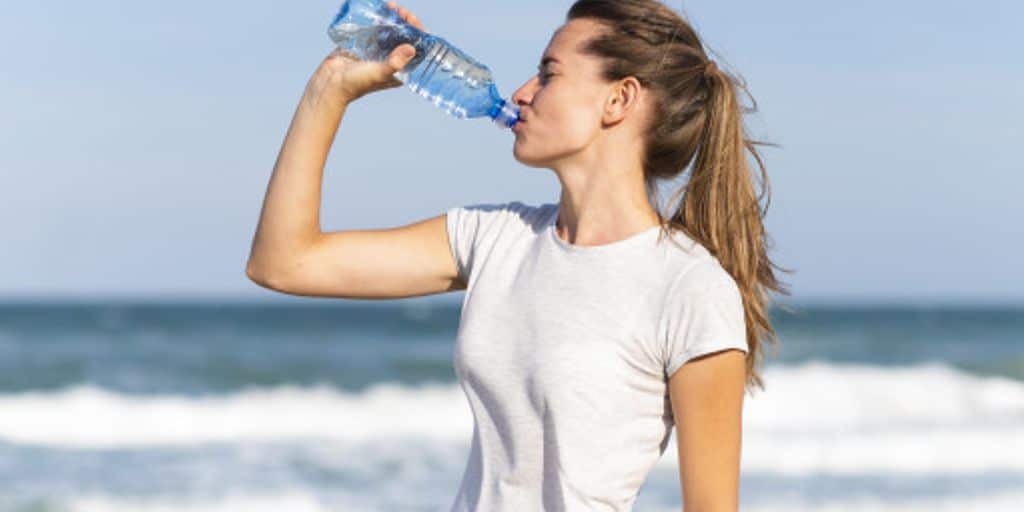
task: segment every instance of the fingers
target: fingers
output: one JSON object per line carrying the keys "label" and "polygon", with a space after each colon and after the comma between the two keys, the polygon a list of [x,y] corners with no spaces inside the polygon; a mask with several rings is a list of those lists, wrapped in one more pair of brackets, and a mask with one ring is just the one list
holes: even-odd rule
{"label": "fingers", "polygon": [[425,30],[419,19],[412,12],[405,8],[400,6],[393,0],[391,0],[386,4],[391,8],[397,12],[406,22],[421,30]]}
{"label": "fingers", "polygon": [[388,63],[394,70],[399,70],[404,68],[415,55],[415,47],[408,44],[402,44],[393,50],[389,56]]}

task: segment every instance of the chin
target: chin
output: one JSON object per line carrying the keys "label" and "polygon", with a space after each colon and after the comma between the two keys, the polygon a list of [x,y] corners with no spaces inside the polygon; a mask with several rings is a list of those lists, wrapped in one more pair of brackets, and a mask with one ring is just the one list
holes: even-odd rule
{"label": "chin", "polygon": [[553,147],[550,145],[544,148],[544,153],[538,153],[535,147],[531,149],[531,144],[524,139],[516,139],[513,148],[513,154],[516,160],[525,165],[531,167],[552,169],[561,162],[571,160],[581,149],[575,149],[570,150],[565,148],[576,148],[570,145]]}
{"label": "chin", "polygon": [[519,162],[530,167],[546,167],[546,159],[540,158],[535,155],[532,155],[522,149],[518,143],[513,147],[513,157]]}

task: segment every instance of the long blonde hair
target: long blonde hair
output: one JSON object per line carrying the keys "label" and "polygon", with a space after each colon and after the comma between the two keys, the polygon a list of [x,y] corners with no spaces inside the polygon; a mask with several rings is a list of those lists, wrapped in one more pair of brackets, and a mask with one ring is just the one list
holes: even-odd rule
{"label": "long blonde hair", "polygon": [[[644,177],[648,196],[657,205],[657,183],[675,179],[692,166],[690,178],[669,200],[677,207],[667,218],[656,208],[664,235],[677,228],[707,249],[738,284],[743,300],[748,349],[746,385],[765,389],[759,370],[763,357],[762,340],[780,342],[769,317],[769,291],[791,294],[776,278],[772,267],[790,273],[773,263],[766,254],[772,243],[762,223],[770,201],[770,188],[765,167],[755,145],[777,145],[747,138],[742,115],[758,110],[744,80],[717,68],[706,52],[699,36],[683,17],[657,0],[577,0],[570,8],[566,20],[586,18],[598,21],[603,29],[580,48],[581,52],[601,59],[603,79],[614,81],[631,76],[653,91],[655,116],[647,128],[644,151]],[[760,170],[761,193],[757,195],[745,152],[750,151]],[[737,89],[742,89],[752,101],[753,107],[740,106]]]}

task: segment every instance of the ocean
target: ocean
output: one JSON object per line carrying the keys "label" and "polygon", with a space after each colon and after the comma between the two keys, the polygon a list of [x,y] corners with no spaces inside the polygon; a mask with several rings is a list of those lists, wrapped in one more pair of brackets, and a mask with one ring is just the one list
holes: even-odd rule
{"label": "ocean", "polygon": [[[275,303],[7,303],[0,306],[0,511],[179,511],[447,511],[458,489],[472,433],[472,419],[451,363],[460,305],[377,301],[299,301]],[[809,306],[771,312],[781,340],[777,353],[768,345],[763,375],[766,387],[745,398],[740,498],[742,511],[1024,511],[1024,308],[928,306]],[[634,511],[679,511],[681,502],[674,439],[642,488]]]}

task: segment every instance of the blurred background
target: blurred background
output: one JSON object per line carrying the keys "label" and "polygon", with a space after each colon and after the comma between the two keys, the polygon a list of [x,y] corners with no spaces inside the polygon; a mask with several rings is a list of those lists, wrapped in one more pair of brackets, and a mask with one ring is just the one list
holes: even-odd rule
{"label": "blurred background", "polygon": [[[262,289],[245,278],[244,267],[274,161],[306,81],[331,46],[325,30],[342,2],[96,2],[18,2],[7,6],[0,22],[4,67],[0,84],[0,511],[438,511],[451,506],[467,459],[473,421],[450,362],[463,292],[389,302],[290,297]],[[763,149],[773,195],[766,220],[774,261],[796,273],[779,275],[794,290],[772,314],[782,345],[766,354],[765,389],[745,399],[741,508],[754,511],[1018,510],[1024,498],[1024,241],[1019,121],[1024,115],[1024,69],[1019,64],[1021,3],[993,0],[971,4],[945,2],[767,3],[673,0],[666,2],[690,19],[723,68],[745,78],[760,110],[746,121],[753,137],[783,146]],[[453,206],[489,202],[558,202],[559,184],[552,171],[521,166],[511,155],[512,135],[483,120],[457,121],[402,87],[362,98],[348,108],[325,171],[322,216],[324,230],[388,228],[435,216]],[[526,0],[512,3],[407,0],[428,31],[445,38],[490,67],[505,98],[534,74],[541,55],[572,1]],[[636,511],[678,511],[680,499],[674,439],[639,494]]]}

